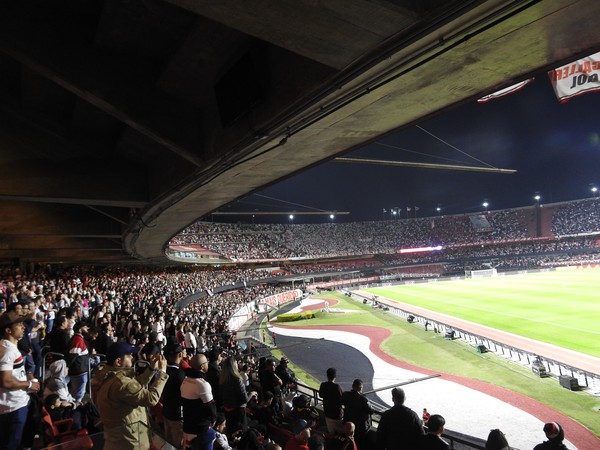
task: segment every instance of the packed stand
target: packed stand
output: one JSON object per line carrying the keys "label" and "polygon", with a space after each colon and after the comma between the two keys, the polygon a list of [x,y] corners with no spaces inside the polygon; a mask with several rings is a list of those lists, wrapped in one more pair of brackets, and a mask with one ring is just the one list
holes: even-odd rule
{"label": "packed stand", "polygon": [[[522,209],[491,212],[484,215],[463,215],[382,221],[316,224],[272,224],[268,225],[250,224],[221,224],[198,222],[192,225],[171,240],[170,245],[181,245],[198,244],[235,261],[270,259],[311,258],[330,258],[344,256],[356,256],[372,254],[393,254],[404,248],[435,246],[449,246],[524,239],[530,237],[530,223],[533,211]],[[483,231],[473,226],[471,218],[482,216],[490,226]]]}
{"label": "packed stand", "polygon": [[600,198],[593,198],[579,201],[565,203],[555,207],[554,213],[552,217],[552,231],[555,236],[564,236],[588,233],[600,233]]}
{"label": "packed stand", "polygon": [[[242,290],[233,290],[202,298],[180,311],[175,306],[181,298],[198,291],[260,278],[265,274],[250,269],[210,270],[184,269],[166,270],[117,268],[98,270],[75,269],[55,276],[42,272],[27,276],[5,269],[0,280],[0,304],[3,335],[0,357],[2,368],[11,366],[12,380],[0,386],[0,422],[11,424],[8,428],[1,426],[2,431],[11,430],[10,436],[2,434],[0,442],[8,444],[6,448],[31,447],[42,411],[50,423],[67,423],[74,433],[96,433],[103,410],[116,411],[113,403],[92,403],[89,395],[90,367],[94,374],[103,374],[101,367],[124,361],[115,352],[114,346],[130,349],[135,345],[139,351],[137,358],[142,367],[149,365],[155,369],[163,367],[155,355],[171,340],[186,346],[192,354],[217,348],[232,354],[238,353],[234,332],[228,328],[228,320],[242,305],[285,290],[289,290],[289,286],[260,285]],[[139,430],[129,430],[128,439],[132,440]],[[147,403],[156,397],[156,391],[148,393]],[[101,417],[106,437],[111,438],[106,432],[106,417]],[[112,444],[123,443],[122,429],[118,438]],[[101,375],[90,381],[103,379]],[[109,420],[108,427],[115,424]]]}

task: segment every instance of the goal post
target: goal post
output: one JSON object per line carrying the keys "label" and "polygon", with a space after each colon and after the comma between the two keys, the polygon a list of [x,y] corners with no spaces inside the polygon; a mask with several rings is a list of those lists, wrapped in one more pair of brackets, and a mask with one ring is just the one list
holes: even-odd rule
{"label": "goal post", "polygon": [[493,268],[489,269],[475,270],[469,270],[465,271],[465,278],[477,279],[482,278],[488,278],[497,276],[497,269]]}

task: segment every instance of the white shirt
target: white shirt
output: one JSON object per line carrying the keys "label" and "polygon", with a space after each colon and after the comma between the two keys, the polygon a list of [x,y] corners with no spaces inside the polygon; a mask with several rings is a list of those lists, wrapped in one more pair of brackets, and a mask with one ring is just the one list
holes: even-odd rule
{"label": "white shirt", "polygon": [[[7,339],[0,340],[0,371],[11,371],[13,377],[19,381],[27,381],[25,369],[25,361],[18,349],[17,346]],[[8,389],[0,388],[0,414],[10,413],[28,405],[29,399],[26,389]]]}

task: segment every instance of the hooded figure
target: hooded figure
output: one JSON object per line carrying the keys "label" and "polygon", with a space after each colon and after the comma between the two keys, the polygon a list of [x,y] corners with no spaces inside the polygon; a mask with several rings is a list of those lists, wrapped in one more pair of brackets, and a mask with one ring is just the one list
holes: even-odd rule
{"label": "hooded figure", "polygon": [[68,387],[68,382],[66,378],[68,374],[68,368],[65,359],[61,359],[56,361],[55,361],[50,365],[48,370],[49,376],[46,381],[43,396],[44,399],[53,393],[59,395],[61,402],[67,402],[76,403],[74,399],[69,392]]}
{"label": "hooded figure", "polygon": [[564,436],[564,431],[562,427],[558,423],[554,422],[544,424],[543,430],[548,440],[534,447],[534,450],[567,450],[567,447],[563,444]]}

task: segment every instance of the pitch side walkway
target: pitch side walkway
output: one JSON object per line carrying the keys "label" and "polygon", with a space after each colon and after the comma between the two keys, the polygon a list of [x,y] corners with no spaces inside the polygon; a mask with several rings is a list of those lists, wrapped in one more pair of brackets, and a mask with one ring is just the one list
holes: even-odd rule
{"label": "pitch side walkway", "polygon": [[[542,431],[543,422],[557,421],[564,427],[570,448],[589,450],[600,448],[600,440],[586,428],[568,417],[537,401],[509,390],[482,382],[448,374],[441,374],[441,377],[404,386],[407,396],[407,406],[419,412],[426,406],[431,413],[440,413],[446,417],[448,428],[485,439],[490,429],[501,428],[506,434],[511,446],[527,450],[546,439]],[[372,384],[375,389],[396,383],[437,373],[407,364],[388,355],[381,350],[380,345],[390,335],[390,331],[383,328],[357,325],[350,326],[294,327],[274,326],[270,327],[280,336],[291,336],[301,340],[302,345],[295,346],[288,342],[289,348],[284,351],[296,363],[298,358],[301,367],[306,367],[316,358],[320,358],[321,354],[308,352],[305,339],[325,339],[326,345],[334,346],[328,350],[340,356],[334,361],[339,373],[352,374],[359,370],[351,354],[345,355],[349,348],[358,350],[367,357],[373,368]],[[302,303],[302,309],[323,308],[322,300],[309,300]],[[391,392],[387,390],[378,393],[382,400],[391,405]],[[336,302],[329,299],[330,307]]]}
{"label": "pitch side walkway", "polygon": [[[600,358],[595,357],[520,336],[436,312],[420,307],[404,303],[384,297],[378,295],[377,302],[392,306],[414,314],[458,328],[489,339],[535,354],[554,361],[558,361],[570,366],[592,373],[600,375]],[[371,299],[374,294],[364,291],[353,291],[358,295]]]}

